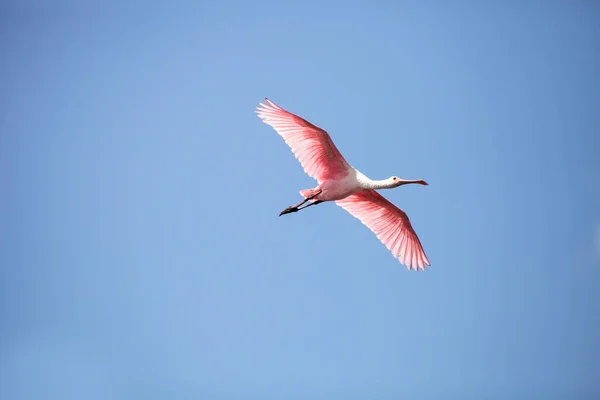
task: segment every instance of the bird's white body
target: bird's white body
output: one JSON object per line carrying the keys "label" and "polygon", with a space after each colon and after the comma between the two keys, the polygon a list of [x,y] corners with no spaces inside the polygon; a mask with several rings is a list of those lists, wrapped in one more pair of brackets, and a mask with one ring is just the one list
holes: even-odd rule
{"label": "bird's white body", "polygon": [[313,190],[322,192],[314,199],[324,201],[330,201],[341,200],[362,190],[368,190],[392,188],[408,183],[413,183],[413,181],[408,181],[402,180],[396,177],[392,177],[384,180],[372,180],[352,166],[348,166],[347,175],[336,179],[329,179],[324,181]]}
{"label": "bird's white body", "polygon": [[346,176],[339,179],[331,180],[327,180],[321,183],[318,187],[322,192],[322,193],[318,195],[318,200],[327,201],[331,201],[340,200],[360,191],[365,188],[368,183],[368,178],[353,167],[350,167]]}

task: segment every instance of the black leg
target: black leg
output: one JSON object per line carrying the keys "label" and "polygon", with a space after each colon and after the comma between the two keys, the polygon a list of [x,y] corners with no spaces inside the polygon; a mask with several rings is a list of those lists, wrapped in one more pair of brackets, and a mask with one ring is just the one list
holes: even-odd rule
{"label": "black leg", "polygon": [[304,207],[299,207],[316,196],[322,192],[320,191],[306,198],[301,202],[296,205],[288,207],[279,214],[279,216],[281,216],[285,214],[296,212],[309,206],[312,205],[322,202],[323,201],[318,200]]}
{"label": "black leg", "polygon": [[324,201],[318,200],[314,202],[307,205],[303,207],[298,208],[298,210],[302,210],[311,206],[313,206],[321,203]]}

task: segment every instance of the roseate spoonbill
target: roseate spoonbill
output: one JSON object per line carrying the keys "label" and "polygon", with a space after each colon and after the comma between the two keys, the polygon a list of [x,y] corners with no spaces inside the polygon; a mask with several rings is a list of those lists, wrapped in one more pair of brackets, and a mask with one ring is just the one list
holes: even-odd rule
{"label": "roseate spoonbill", "polygon": [[382,180],[372,180],[350,165],[341,154],[326,131],[292,113],[287,111],[265,98],[267,104],[259,103],[256,112],[263,122],[273,127],[289,146],[308,175],[317,180],[318,186],[312,189],[300,190],[300,194],[304,197],[303,201],[282,211],[279,215],[296,212],[323,202],[334,201],[369,228],[402,264],[406,265],[408,269],[425,269],[425,265],[431,266],[428,259],[406,213],[384,198],[375,190],[394,188],[407,184],[429,185],[423,180],[404,180],[395,176]]}

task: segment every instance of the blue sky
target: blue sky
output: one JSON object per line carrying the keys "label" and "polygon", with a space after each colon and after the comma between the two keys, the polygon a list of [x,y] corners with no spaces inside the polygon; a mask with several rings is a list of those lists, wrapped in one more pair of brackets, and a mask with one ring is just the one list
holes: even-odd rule
{"label": "blue sky", "polygon": [[[227,2],[163,3],[135,2],[98,6],[59,2],[41,7],[32,2],[4,2],[1,6],[0,47],[4,55],[0,70],[0,397],[8,399],[355,399],[524,398],[591,399],[600,397],[600,74],[600,7],[593,1],[503,2]],[[433,266],[424,272],[406,271],[365,226],[332,203],[280,218],[278,212],[299,200],[298,190],[315,187],[280,137],[253,113],[264,96],[327,130],[349,162],[372,178],[426,179],[431,186],[408,186],[382,193],[408,213]]]}

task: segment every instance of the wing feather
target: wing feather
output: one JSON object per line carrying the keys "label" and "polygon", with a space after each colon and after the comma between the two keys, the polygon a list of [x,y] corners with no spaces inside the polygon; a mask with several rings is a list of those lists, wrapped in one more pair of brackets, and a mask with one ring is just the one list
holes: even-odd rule
{"label": "wing feather", "polygon": [[267,124],[273,127],[289,146],[307,174],[315,179],[320,183],[328,179],[338,179],[345,176],[351,167],[341,154],[326,131],[314,125],[300,117],[283,109],[265,97],[266,104],[260,103],[256,111],[259,117]]}
{"label": "wing feather", "polygon": [[365,189],[341,200],[337,200],[336,204],[343,208],[369,228],[402,264],[406,265],[408,269],[422,270],[431,265],[427,257],[406,213],[385,198],[374,190]]}

